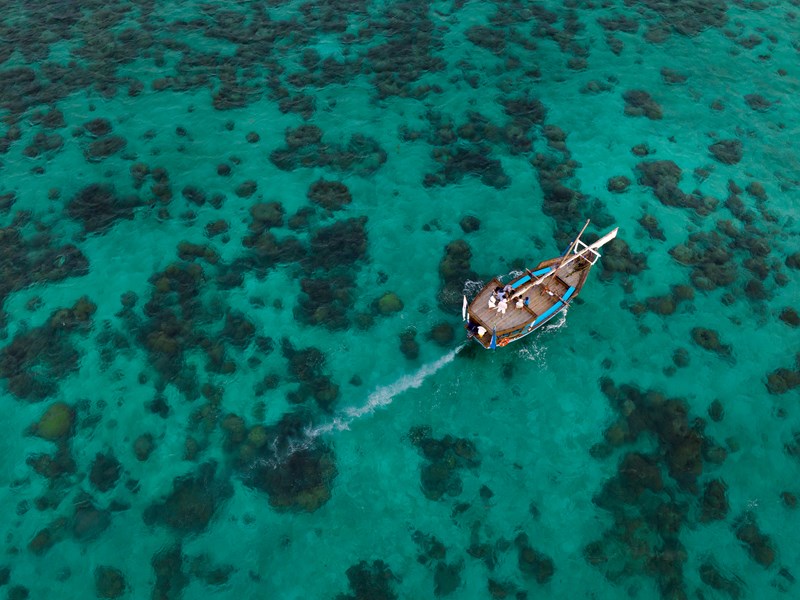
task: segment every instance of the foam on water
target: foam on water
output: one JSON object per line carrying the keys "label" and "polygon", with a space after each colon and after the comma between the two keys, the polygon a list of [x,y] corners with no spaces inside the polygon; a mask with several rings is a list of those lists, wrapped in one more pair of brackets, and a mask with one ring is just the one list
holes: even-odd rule
{"label": "foam on water", "polygon": [[464,284],[464,293],[468,299],[474,297],[484,286],[486,282],[480,281],[467,280]]}
{"label": "foam on water", "polygon": [[344,408],[327,422],[307,427],[302,438],[290,440],[285,451],[281,453],[277,446],[278,439],[273,441],[273,451],[275,455],[268,463],[272,466],[276,466],[291,457],[294,453],[310,448],[316,439],[334,432],[349,430],[351,425],[357,420],[373,413],[379,408],[389,406],[396,397],[409,390],[420,387],[424,382],[454,360],[459,351],[463,348],[464,343],[438,359],[427,363],[414,372],[403,376],[390,384],[378,387],[367,398],[363,404]]}
{"label": "foam on water", "polygon": [[425,380],[453,361],[464,344],[449,352],[437,360],[424,365],[414,373],[403,376],[391,384],[380,387],[373,391],[362,406],[346,408],[344,411],[348,418],[346,428],[354,420],[373,412],[376,408],[389,405],[395,397],[410,389],[420,387]]}
{"label": "foam on water", "polygon": [[547,361],[547,340],[543,338],[547,335],[551,335],[566,327],[567,321],[567,315],[568,307],[561,311],[543,327],[515,344],[514,350],[521,359],[532,362],[541,368],[545,368]]}

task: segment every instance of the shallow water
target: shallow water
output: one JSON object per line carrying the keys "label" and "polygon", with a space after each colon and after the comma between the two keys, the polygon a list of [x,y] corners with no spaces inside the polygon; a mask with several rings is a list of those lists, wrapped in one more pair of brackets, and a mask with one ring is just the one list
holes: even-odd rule
{"label": "shallow water", "polygon": [[[6,514],[0,584],[9,598],[164,598],[523,598],[790,598],[798,595],[798,383],[798,181],[798,35],[796,2],[642,2],[227,3],[161,2],[4,3],[0,40],[2,280],[0,390],[5,430],[0,442],[0,504]],[[620,226],[577,302],[535,336],[492,353],[461,339],[460,298],[488,279],[557,255],[588,217],[590,236]]]}

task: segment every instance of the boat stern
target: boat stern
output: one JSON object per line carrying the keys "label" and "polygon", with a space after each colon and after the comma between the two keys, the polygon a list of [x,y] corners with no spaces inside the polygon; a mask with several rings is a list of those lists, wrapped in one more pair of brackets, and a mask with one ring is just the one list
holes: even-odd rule
{"label": "boat stern", "polygon": [[497,341],[496,334],[471,320],[468,320],[464,326],[468,340],[472,340],[479,344],[486,349],[492,349],[493,342],[496,348]]}

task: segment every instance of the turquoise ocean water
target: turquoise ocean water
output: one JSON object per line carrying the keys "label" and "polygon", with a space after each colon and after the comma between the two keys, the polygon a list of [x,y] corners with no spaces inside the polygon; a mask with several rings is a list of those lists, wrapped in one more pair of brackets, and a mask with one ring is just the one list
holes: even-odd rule
{"label": "turquoise ocean water", "polygon": [[[0,498],[3,516],[0,593],[10,598],[796,598],[800,593],[800,412],[798,189],[800,6],[796,1],[418,2],[184,2],[3,2],[0,14],[0,266],[0,407]],[[590,237],[621,227],[576,303],[535,336],[491,353],[462,339],[460,299],[486,281],[559,254],[588,217]]]}

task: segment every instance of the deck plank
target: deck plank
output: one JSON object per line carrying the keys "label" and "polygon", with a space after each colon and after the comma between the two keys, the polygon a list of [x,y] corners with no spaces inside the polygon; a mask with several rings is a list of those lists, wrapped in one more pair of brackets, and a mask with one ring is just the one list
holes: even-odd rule
{"label": "deck plank", "polygon": [[[556,276],[546,280],[544,285],[537,286],[524,293],[530,299],[528,307],[517,309],[514,302],[510,302],[504,315],[489,307],[488,302],[496,286],[504,285],[497,277],[490,281],[473,300],[469,307],[469,312],[472,317],[487,328],[489,338],[494,327],[498,333],[513,331],[519,329],[535,320],[538,316],[546,312],[560,300],[570,287],[575,287],[576,291],[573,297],[577,295],[588,274],[588,269],[576,269],[576,263],[572,263]],[[556,258],[541,262],[535,270],[557,264],[561,259]],[[509,283],[513,283],[526,275],[522,274]],[[552,296],[546,292],[547,288],[553,292]]]}

